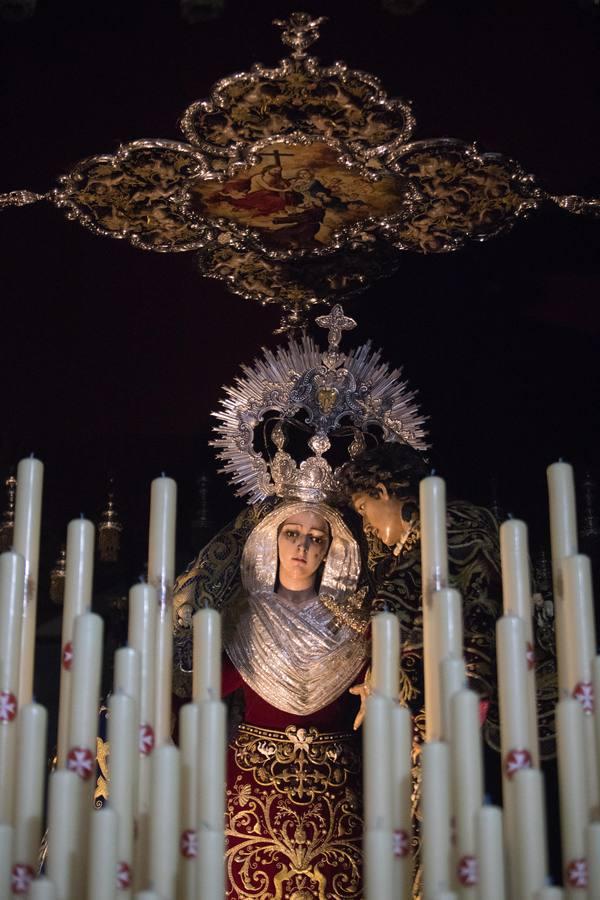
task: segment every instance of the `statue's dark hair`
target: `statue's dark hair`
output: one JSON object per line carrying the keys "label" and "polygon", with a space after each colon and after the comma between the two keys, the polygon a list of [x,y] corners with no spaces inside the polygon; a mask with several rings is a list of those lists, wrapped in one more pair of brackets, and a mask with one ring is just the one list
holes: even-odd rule
{"label": "statue's dark hair", "polygon": [[345,501],[349,503],[353,494],[364,493],[374,497],[378,496],[377,484],[383,483],[389,493],[403,498],[418,497],[419,483],[428,473],[427,462],[423,454],[407,444],[386,442],[372,449],[366,451],[358,457],[342,466],[340,474],[340,486]]}

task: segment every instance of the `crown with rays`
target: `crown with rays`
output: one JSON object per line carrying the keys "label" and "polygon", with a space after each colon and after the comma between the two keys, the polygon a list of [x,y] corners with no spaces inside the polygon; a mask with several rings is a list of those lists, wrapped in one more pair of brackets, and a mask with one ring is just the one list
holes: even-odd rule
{"label": "crown with rays", "polygon": [[[381,352],[372,350],[370,341],[347,353],[340,352],[339,347],[343,332],[355,328],[357,323],[346,315],[338,304],[325,316],[316,318],[316,325],[328,329],[328,349],[324,352],[307,336],[271,351],[263,348],[263,355],[242,370],[232,386],[224,388],[226,395],[214,415],[220,423],[214,429],[218,437],[211,441],[224,465],[220,471],[229,475],[238,496],[247,496],[250,504],[271,496],[315,502],[336,499],[338,469],[334,470],[324,456],[331,447],[331,438],[352,438],[347,449],[351,459],[359,455],[366,445],[365,436],[377,428],[383,441],[406,443],[419,451],[427,448],[423,425],[425,421],[415,401],[416,394],[401,377],[401,369],[391,369],[381,358]],[[285,449],[291,427],[312,434],[306,443],[311,455],[298,463]],[[270,428],[269,439],[275,450],[273,455],[255,448],[255,435],[261,426]]]}

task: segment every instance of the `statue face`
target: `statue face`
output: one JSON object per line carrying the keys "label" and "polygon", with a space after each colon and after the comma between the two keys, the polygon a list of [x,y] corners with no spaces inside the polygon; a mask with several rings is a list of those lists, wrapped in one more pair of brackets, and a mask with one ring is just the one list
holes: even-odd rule
{"label": "statue face", "polygon": [[402,518],[402,508],[405,500],[398,497],[388,492],[384,484],[377,484],[378,497],[374,497],[364,491],[352,495],[352,504],[355,510],[362,518],[363,528],[366,533],[374,533],[384,543],[389,546],[393,546],[404,539],[409,529],[409,524]]}
{"label": "statue face", "polygon": [[329,526],[325,520],[315,512],[307,511],[295,514],[284,522],[279,531],[278,538],[279,578],[281,584],[291,590],[301,590],[311,587],[314,583],[315,575],[320,564],[326,557],[330,542]]}

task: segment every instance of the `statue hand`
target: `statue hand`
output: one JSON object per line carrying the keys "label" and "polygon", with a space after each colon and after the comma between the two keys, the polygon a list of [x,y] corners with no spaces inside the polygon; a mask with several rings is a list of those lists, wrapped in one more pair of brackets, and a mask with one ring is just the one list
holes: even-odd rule
{"label": "statue hand", "polygon": [[370,668],[368,668],[363,683],[354,686],[349,689],[349,693],[354,695],[360,697],[360,707],[353,724],[353,730],[357,730],[362,724],[365,716],[366,708],[366,698],[371,694],[370,672]]}

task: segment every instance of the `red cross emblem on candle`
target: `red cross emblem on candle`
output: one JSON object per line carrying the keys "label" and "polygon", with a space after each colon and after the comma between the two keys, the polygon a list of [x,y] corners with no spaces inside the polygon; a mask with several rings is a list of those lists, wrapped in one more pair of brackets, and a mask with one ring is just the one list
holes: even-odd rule
{"label": "red cross emblem on candle", "polygon": [[155,738],[152,726],[148,724],[141,724],[139,731],[139,750],[140,754],[147,756],[151,754],[155,743]]}
{"label": "red cross emblem on candle", "polygon": [[461,885],[468,886],[478,885],[478,869],[476,857],[469,855],[464,855],[459,861],[457,868],[457,876]]}
{"label": "red cross emblem on candle", "polygon": [[12,722],[17,715],[18,705],[17,698],[11,692],[3,691],[0,694],[0,722]]}
{"label": "red cross emblem on candle", "polygon": [[192,829],[183,832],[181,836],[180,845],[180,850],[183,857],[187,859],[195,859],[198,854],[198,839],[197,832]]}
{"label": "red cross emblem on candle", "polygon": [[585,713],[593,714],[594,710],[594,690],[592,682],[579,682],[576,686],[573,692],[573,697],[578,700],[581,704]]}
{"label": "red cross emblem on candle", "polygon": [[407,832],[401,829],[398,829],[393,832],[393,853],[396,858],[404,858],[410,854],[410,841]]}
{"label": "red cross emblem on candle", "polygon": [[89,749],[80,747],[74,747],[69,752],[67,756],[67,769],[76,773],[81,779],[85,781],[89,779],[93,773],[95,761],[94,756]]}
{"label": "red cross emblem on candle", "polygon": [[584,859],[576,859],[569,862],[566,869],[566,876],[567,884],[571,887],[584,888],[588,886],[588,876],[587,861]]}
{"label": "red cross emblem on candle", "polygon": [[505,773],[510,780],[518,770],[532,767],[532,758],[530,752],[525,749],[513,749],[506,755],[505,762]]}
{"label": "red cross emblem on candle", "polygon": [[12,870],[11,877],[12,894],[28,894],[31,883],[35,876],[33,868],[25,864],[15,864]]}
{"label": "red cross emblem on candle", "polygon": [[64,645],[62,656],[62,664],[64,669],[68,671],[72,670],[73,656],[73,646],[71,640]]}
{"label": "red cross emblem on candle", "polygon": [[533,646],[531,642],[527,642],[526,647],[526,658],[528,671],[529,670],[533,669],[535,665],[535,651]]}
{"label": "red cross emblem on candle", "polygon": [[128,889],[132,883],[132,875],[131,868],[128,863],[124,861],[120,861],[117,865],[117,888],[121,890]]}

